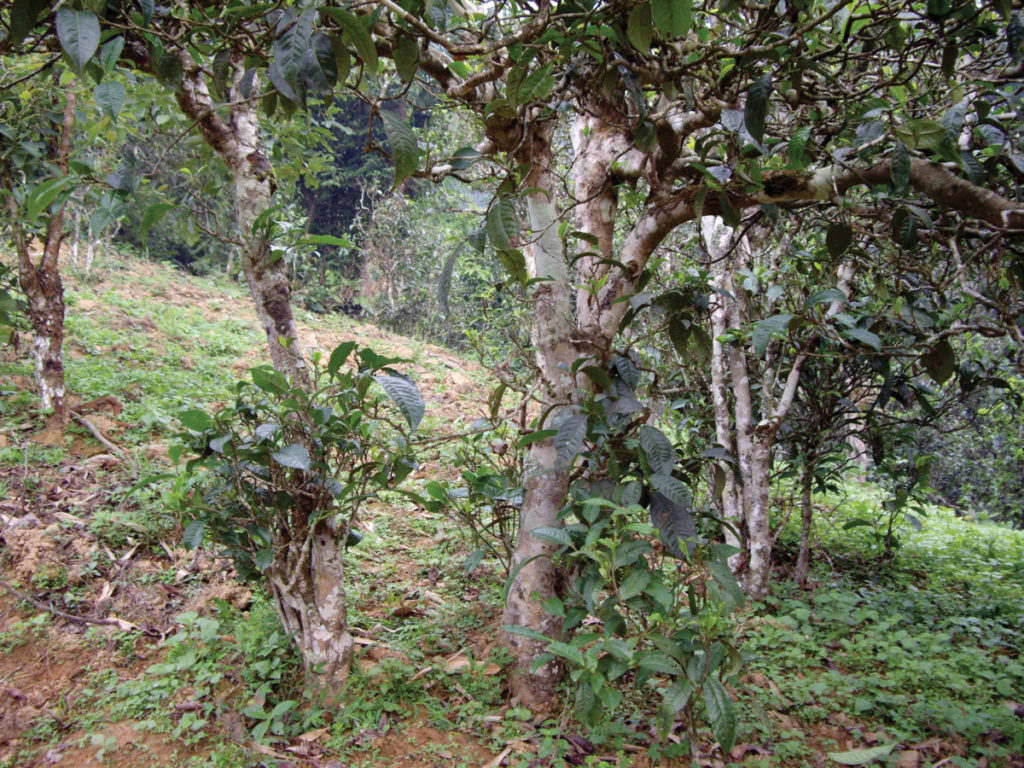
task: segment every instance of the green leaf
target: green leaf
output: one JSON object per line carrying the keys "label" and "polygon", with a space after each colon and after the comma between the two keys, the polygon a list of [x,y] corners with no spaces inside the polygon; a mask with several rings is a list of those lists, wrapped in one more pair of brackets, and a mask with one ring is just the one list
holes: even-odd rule
{"label": "green leaf", "polygon": [[174,203],[158,202],[150,205],[144,213],[140,225],[140,237],[145,240],[151,228],[170,211],[177,207]]}
{"label": "green leaf", "polygon": [[831,258],[837,258],[843,255],[849,248],[853,240],[853,230],[850,225],[843,223],[834,223],[829,226],[826,236],[826,247]]}
{"label": "green leaf", "polygon": [[899,208],[893,215],[891,223],[893,232],[893,236],[897,243],[906,248],[913,248],[918,242],[917,224],[914,216],[905,208]]}
{"label": "green leaf", "polygon": [[572,542],[571,538],[568,532],[563,528],[551,526],[542,526],[531,529],[530,533],[534,536],[545,541],[563,546],[571,546]]}
{"label": "green leaf", "polygon": [[307,448],[300,444],[295,443],[284,446],[271,454],[273,460],[279,464],[289,468],[307,471],[311,469],[311,459]]}
{"label": "green leaf", "polygon": [[152,20],[155,13],[155,0],[139,0],[139,4],[144,22],[148,25]]}
{"label": "green leaf", "polygon": [[728,565],[727,558],[709,560],[709,568],[714,582],[721,590],[721,596],[726,604],[730,604],[733,610],[739,609],[745,604],[746,596]]}
{"label": "green leaf", "polygon": [[318,32],[313,38],[301,61],[298,80],[300,96],[310,93],[320,96],[324,96],[332,93],[338,79],[338,67],[329,35],[323,32]]}
{"label": "green leaf", "polygon": [[153,71],[159,83],[172,90],[179,90],[183,77],[183,63],[180,55],[175,52],[166,52],[160,54],[153,63]]}
{"label": "green leaf", "polygon": [[348,341],[340,344],[333,350],[329,358],[327,369],[331,375],[336,375],[357,345],[355,341]]}
{"label": "green leaf", "polygon": [[256,366],[249,371],[254,384],[257,388],[265,392],[273,394],[283,394],[288,391],[289,387],[286,377],[282,374],[269,366]]}
{"label": "green leaf", "polygon": [[910,175],[910,157],[906,145],[901,141],[897,141],[891,160],[891,167],[892,183],[894,188],[897,193],[901,193],[906,190],[909,183]]}
{"label": "green leaf", "polygon": [[645,425],[639,428],[639,444],[645,455],[653,474],[670,474],[675,465],[675,450],[673,445],[661,430],[651,426]]}
{"label": "green leaf", "polygon": [[627,36],[631,44],[639,51],[644,54],[649,54],[653,32],[651,8],[650,3],[644,2],[633,7],[627,19]]}
{"label": "green leaf", "polygon": [[202,545],[206,528],[205,521],[201,520],[194,520],[184,530],[182,536],[182,542],[185,548],[191,550],[199,549]]}
{"label": "green leaf", "polygon": [[653,651],[648,653],[640,660],[639,665],[641,668],[655,672],[670,675],[683,675],[683,669],[677,661],[661,651]]}
{"label": "green leaf", "polygon": [[273,61],[279,73],[293,90],[297,88],[299,72],[303,60],[311,46],[312,29],[316,10],[308,8],[299,13],[292,9],[284,10],[276,26],[276,35],[272,45]]}
{"label": "green leaf", "polygon": [[115,121],[125,102],[127,94],[124,86],[120,81],[107,79],[95,86],[93,93],[97,105]]}
{"label": "green leaf", "polygon": [[[273,551],[267,547],[256,552],[253,561],[256,568],[261,572],[263,572],[269,569],[273,562]],[[291,704],[295,702],[287,702]]]}
{"label": "green leaf", "polygon": [[879,336],[868,330],[862,328],[854,327],[843,330],[843,334],[847,337],[866,345],[880,352],[882,348],[882,342]]}
{"label": "green leaf", "polygon": [[931,150],[938,148],[946,137],[946,129],[940,122],[928,119],[910,120],[909,122],[894,127],[894,131],[898,138],[907,146],[914,149]]}
{"label": "green leaf", "polygon": [[752,342],[756,355],[764,356],[770,341],[773,337],[785,337],[790,323],[794,315],[784,313],[772,316],[756,323],[752,333]]}
{"label": "green leaf", "polygon": [[495,248],[501,250],[506,250],[514,247],[513,240],[517,239],[520,233],[520,224],[513,199],[507,198],[502,198],[493,204],[487,214],[486,221],[486,231],[488,238]]}
{"label": "green leaf", "polygon": [[752,84],[748,92],[744,110],[744,124],[751,136],[758,144],[762,144],[764,139],[764,130],[769,100],[772,88],[772,79],[770,73],[766,73]]}
{"label": "green leaf", "polygon": [[85,65],[95,53],[99,45],[101,34],[99,20],[92,11],[76,11],[65,6],[57,10],[56,23],[58,38],[64,51],[72,63],[77,73],[81,74]]}
{"label": "green leaf", "polygon": [[125,41],[123,36],[117,36],[104,44],[100,50],[100,61],[102,69],[105,73],[109,73],[115,70],[125,45]]}
{"label": "green leaf", "polygon": [[808,159],[805,154],[807,144],[810,138],[811,130],[809,126],[804,126],[796,131],[788,144],[787,151],[790,167],[796,170],[803,170],[809,163]]}
{"label": "green leaf", "polygon": [[529,276],[524,254],[518,249],[512,249],[510,250],[501,250],[497,251],[498,258],[509,275],[520,285],[525,287],[529,280]]}
{"label": "green leaf", "polygon": [[666,39],[685,37],[690,30],[692,22],[692,0],[651,0],[651,17],[654,24]]}
{"label": "green leaf", "polygon": [[848,297],[840,290],[836,288],[830,288],[818,292],[814,294],[806,300],[803,307],[805,311],[810,309],[823,303],[830,303],[835,301],[842,302],[848,301]]}
{"label": "green leaf", "polygon": [[898,742],[891,744],[862,749],[858,749],[842,752],[831,752],[826,754],[830,759],[841,764],[855,766],[864,765],[886,757],[890,754],[898,744]]}
{"label": "green leaf", "polygon": [[929,376],[940,386],[946,382],[952,376],[956,369],[956,358],[954,350],[948,341],[944,339],[936,344],[933,348],[921,356],[921,362]]}
{"label": "green leaf", "polygon": [[698,534],[691,512],[692,500],[689,499],[689,490],[676,480],[686,491],[685,503],[681,503],[660,492],[651,493],[649,512],[651,521],[658,530],[665,547],[672,556],[678,559],[685,559],[683,544],[691,552],[697,544]]}
{"label": "green leaf", "polygon": [[421,393],[413,380],[400,374],[379,374],[374,377],[375,381],[382,387],[396,404],[412,430],[417,430],[425,411],[425,404]]}
{"label": "green leaf", "polygon": [[716,738],[721,746],[723,753],[728,754],[734,746],[737,728],[737,720],[732,700],[727,691],[717,677],[711,676],[706,679],[703,691],[709,720]]}
{"label": "green leaf", "polygon": [[69,185],[76,181],[77,177],[71,176],[65,176],[48,180],[38,185],[28,196],[25,203],[28,221],[34,221],[49,207],[64,190]]}
{"label": "green leaf", "polygon": [[684,708],[688,702],[694,690],[692,683],[687,678],[678,678],[665,692],[663,698],[663,703],[662,708],[664,713],[671,717]]}
{"label": "green leaf", "polygon": [[12,46],[16,46],[24,40],[34,27],[42,10],[50,5],[49,0],[14,0],[11,6],[7,42]]}
{"label": "green leaf", "polygon": [[528,104],[533,102],[544,101],[549,97],[555,87],[555,79],[552,74],[554,66],[553,62],[545,65],[530,73],[523,81],[518,91],[517,100],[519,104]]}
{"label": "green leaf", "polygon": [[651,574],[647,571],[640,568],[633,568],[628,573],[619,587],[619,598],[624,601],[643,593],[651,579]]}
{"label": "green leaf", "polygon": [[399,184],[406,178],[412,175],[418,169],[420,153],[416,136],[409,124],[408,120],[397,112],[389,110],[381,110],[380,114],[384,129],[395,168],[395,185]]}
{"label": "green leaf", "polygon": [[565,469],[571,465],[582,448],[583,443],[587,430],[587,415],[574,409],[565,409],[560,414],[555,426],[557,430],[554,439],[557,456],[556,468]]}
{"label": "green leaf", "polygon": [[366,73],[372,75],[376,73],[378,68],[378,56],[375,44],[367,28],[361,20],[345,9],[329,7],[321,7],[320,12],[337,21],[344,31],[345,35],[354,47]]}
{"label": "green leaf", "polygon": [[399,38],[393,54],[395,67],[398,74],[402,81],[407,83],[412,82],[415,77],[418,68],[420,57],[419,48],[415,39],[403,36]]}

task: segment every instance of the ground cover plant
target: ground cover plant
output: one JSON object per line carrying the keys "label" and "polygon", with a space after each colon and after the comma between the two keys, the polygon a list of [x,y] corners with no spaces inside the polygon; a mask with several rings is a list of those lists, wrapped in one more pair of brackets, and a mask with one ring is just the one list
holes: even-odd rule
{"label": "ground cover plant", "polygon": [[[354,324],[351,320],[300,316],[300,331],[326,353],[347,339],[405,359],[426,400],[420,463],[405,480],[411,496],[363,505],[353,522],[364,538],[348,550],[349,605],[356,660],[340,704],[309,692],[298,653],[265,595],[239,582],[231,560],[215,548],[191,550],[180,545],[188,520],[174,514],[167,448],[180,427],[173,414],[234,404],[232,388],[255,363],[256,322],[235,288],[217,278],[188,278],[129,256],[100,256],[88,281],[70,280],[69,335],[68,379],[83,400],[117,396],[124,409],[83,411],[98,434],[76,421],[62,443],[44,446],[32,440],[32,399],[22,396],[27,383],[4,390],[2,421],[3,581],[18,591],[1,597],[0,765],[66,764],[201,766],[272,765],[676,765],[827,766],[857,760],[892,766],[1015,765],[1022,761],[1024,670],[1020,661],[1024,597],[1024,534],[936,507],[924,507],[896,528],[900,546],[887,552],[867,518],[885,527],[884,492],[856,483],[817,497],[810,590],[798,590],[781,579],[762,600],[729,610],[729,637],[739,655],[716,675],[734,719],[728,734],[700,691],[666,714],[674,650],[659,658],[653,645],[615,647],[615,638],[577,633],[571,644],[550,649],[571,665],[564,711],[534,712],[511,699],[503,680],[511,660],[497,641],[506,564],[500,542],[491,553],[478,537],[454,533],[467,514],[458,487],[496,508],[514,498],[504,435],[474,434],[458,443],[439,440],[448,432],[465,433],[492,408],[470,365],[450,353]],[[619,585],[618,600],[596,611],[604,623],[616,615],[649,633],[678,637],[663,607],[637,599],[635,585],[683,567],[678,559],[652,559],[625,582],[612,554],[637,535],[664,547],[644,513],[617,504],[588,502],[573,513],[607,520],[602,534],[564,553],[583,587],[601,573]],[[8,352],[2,370],[12,383],[28,374],[21,354]],[[796,551],[800,533],[794,518],[779,535],[782,556]],[[593,626],[586,602],[548,606]],[[465,477],[466,457],[497,447],[492,461]],[[105,329],[119,322],[130,339],[123,349]],[[599,713],[579,691],[583,681],[604,705]],[[189,343],[197,326],[208,343]],[[487,483],[485,468],[505,480]],[[505,533],[482,533],[499,543]]]}

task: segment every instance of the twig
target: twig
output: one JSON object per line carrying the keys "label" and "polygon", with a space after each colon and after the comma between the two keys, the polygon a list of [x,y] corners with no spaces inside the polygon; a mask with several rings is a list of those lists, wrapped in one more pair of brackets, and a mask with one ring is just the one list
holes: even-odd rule
{"label": "twig", "polygon": [[105,447],[118,456],[122,460],[126,459],[124,451],[106,437],[103,434],[88,418],[76,412],[71,411],[71,415],[80,423],[89,429],[93,436]]}
{"label": "twig", "polygon": [[134,630],[139,631],[151,637],[163,637],[162,633],[150,628],[145,628],[124,620],[115,618],[105,619],[97,619],[70,614],[60,610],[49,604],[23,593],[1,579],[0,586],[19,599],[25,601],[42,610],[46,611],[52,615],[76,623],[93,624],[107,626],[115,626],[124,631]]}

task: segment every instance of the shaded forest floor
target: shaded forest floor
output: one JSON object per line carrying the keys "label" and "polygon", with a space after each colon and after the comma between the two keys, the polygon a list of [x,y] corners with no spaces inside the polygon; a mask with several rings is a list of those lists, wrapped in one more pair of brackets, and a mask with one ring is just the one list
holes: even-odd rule
{"label": "shaded forest floor", "polygon": [[[106,256],[88,280],[68,269],[68,382],[86,422],[73,422],[66,441],[55,443],[37,432],[29,364],[24,354],[8,349],[0,366],[0,577],[31,601],[0,595],[0,766],[397,766],[684,765],[670,739],[660,744],[651,710],[659,696],[634,690],[611,722],[586,730],[572,719],[571,701],[560,718],[538,717],[509,701],[504,685],[505,657],[495,643],[500,614],[502,570],[488,559],[467,572],[463,562],[474,548],[454,522],[397,500],[367,508],[359,521],[366,538],[350,551],[351,617],[359,645],[358,664],[340,707],[306,694],[294,652],[263,595],[236,582],[230,564],[210,551],[185,551],[168,499],[172,481],[139,482],[168,471],[166,454],[175,412],[225,401],[229,382],[263,360],[264,344],[250,303],[240,286],[218,279],[189,278],[160,265],[122,256]],[[882,559],[866,530],[844,531],[843,520],[877,510],[880,500],[868,489],[857,488],[845,499],[823,500],[816,589],[797,591],[781,579],[771,598],[740,617],[747,665],[733,691],[742,713],[739,744],[724,756],[706,732],[700,766],[827,766],[826,752],[890,747],[878,763],[907,768],[934,766],[1024,766],[1024,534],[935,512],[916,530],[903,530],[905,546],[895,557]],[[436,437],[461,432],[487,411],[488,374],[447,350],[382,332],[369,324],[299,314],[303,344],[326,352],[347,339],[405,359],[428,404],[423,430]],[[429,450],[409,482],[458,477],[458,456],[442,443]],[[787,527],[780,538],[780,572],[786,569],[794,532]],[[78,618],[54,616],[44,605]]]}

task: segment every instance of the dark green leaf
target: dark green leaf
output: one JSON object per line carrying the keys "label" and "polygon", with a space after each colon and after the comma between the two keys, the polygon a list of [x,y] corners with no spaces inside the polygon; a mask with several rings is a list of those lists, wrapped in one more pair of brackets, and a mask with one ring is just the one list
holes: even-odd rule
{"label": "dark green leaf", "polygon": [[943,49],[941,63],[941,67],[943,75],[947,80],[952,78],[955,73],[959,52],[958,47],[955,41],[948,41]]}
{"label": "dark green leaf", "polygon": [[897,193],[901,193],[906,190],[909,183],[910,175],[910,157],[906,145],[901,141],[897,141],[891,160],[891,171],[892,183]]}
{"label": "dark green leaf", "polygon": [[406,178],[412,175],[418,169],[420,153],[416,137],[406,118],[398,112],[384,109],[380,113],[395,168],[395,185],[399,184]]}
{"label": "dark green leaf", "polygon": [[213,422],[209,415],[203,411],[196,409],[190,409],[180,413],[177,418],[186,428],[197,432],[202,432],[212,427]]}
{"label": "dark green leaf", "polygon": [[530,533],[536,537],[549,542],[557,544],[560,546],[570,546],[572,542],[569,533],[562,528],[551,526],[543,526],[532,529]]}
{"label": "dark green leaf", "polygon": [[253,561],[255,566],[259,571],[263,572],[270,568],[273,562],[273,551],[267,547],[258,551],[255,555]]}
{"label": "dark green leaf", "polygon": [[681,675],[684,671],[677,661],[661,651],[653,651],[648,653],[640,660],[639,665],[641,668],[655,672],[670,675]]}
{"label": "dark green leaf", "polygon": [[251,377],[256,387],[265,392],[273,394],[284,394],[289,388],[287,379],[284,375],[269,366],[259,366],[250,370]]}
{"label": "dark green leaf", "polygon": [[916,220],[906,208],[900,208],[894,214],[892,220],[893,238],[901,245],[906,248],[911,248],[917,244],[918,240]]}
{"label": "dark green leaf", "polygon": [[159,82],[166,87],[172,90],[177,90],[181,85],[183,77],[183,63],[180,54],[173,52],[167,52],[161,54],[153,63],[153,72]]}
{"label": "dark green leaf", "polygon": [[571,465],[582,448],[587,429],[587,415],[576,410],[567,408],[560,413],[555,425],[557,430],[554,440],[557,456],[557,467],[563,469]]}
{"label": "dark green leaf", "polygon": [[499,250],[497,253],[499,259],[509,275],[521,286],[525,286],[529,280],[529,276],[524,254],[518,249],[512,249],[510,250]]}
{"label": "dark green leaf", "polygon": [[1024,56],[1024,21],[1019,11],[1014,11],[1009,18],[1006,31],[1006,41],[1007,55],[1015,61],[1020,61]]}
{"label": "dark green leaf", "polygon": [[7,40],[9,44],[15,47],[31,32],[42,10],[51,4],[46,0],[14,0],[11,6],[8,36]]}
{"label": "dark green leaf", "polygon": [[300,95],[310,93],[320,96],[331,94],[338,79],[337,61],[331,43],[329,35],[323,32],[319,32],[314,35],[308,48],[300,63],[299,78]]}
{"label": "dark green leaf", "polygon": [[123,36],[117,36],[104,44],[100,50],[100,61],[103,71],[106,73],[112,72],[116,67],[124,48],[125,41]]}
{"label": "dark green leaf", "polygon": [[629,571],[619,587],[619,599],[625,601],[643,593],[651,579],[651,573],[641,568],[634,568]]}
{"label": "dark green leaf", "polygon": [[849,299],[840,289],[832,288],[821,291],[814,294],[805,301],[804,308],[805,311],[823,303],[830,303],[836,301],[845,302]]}
{"label": "dark green leaf", "polygon": [[805,154],[807,144],[810,138],[811,130],[809,126],[804,126],[796,131],[790,141],[787,148],[787,154],[789,159],[790,167],[796,170],[803,170],[809,163],[808,159]]}
{"label": "dark green leaf", "polygon": [[854,766],[865,765],[889,756],[899,743],[888,744],[869,748],[858,749],[841,752],[831,752],[827,754],[830,759],[841,764]]}
{"label": "dark green leaf", "polygon": [[844,329],[843,334],[853,340],[857,341],[880,352],[882,347],[882,342],[879,336],[869,330],[857,327]]}
{"label": "dark green leaf", "polygon": [[184,530],[182,536],[182,542],[185,548],[191,550],[199,549],[202,545],[206,526],[204,520],[194,520]]}
{"label": "dark green leaf", "polygon": [[348,341],[340,344],[333,350],[329,358],[327,369],[331,375],[336,375],[339,371],[357,345],[355,341]]}
{"label": "dark green leaf", "polygon": [[651,17],[654,24],[659,30],[665,39],[669,39],[685,37],[690,30],[692,22],[692,0],[651,0]]}
{"label": "dark green leaf", "polygon": [[944,339],[936,344],[933,348],[921,356],[921,362],[927,373],[938,385],[942,385],[952,376],[956,369],[956,358],[954,350],[948,341]]}
{"label": "dark green leaf", "polygon": [[739,227],[740,221],[740,215],[734,206],[727,192],[723,190],[719,195],[719,204],[721,217],[726,225],[733,228]]}
{"label": "dark green leaf", "polygon": [[28,194],[25,204],[28,221],[34,221],[52,204],[63,191],[77,179],[73,176],[65,176],[54,179],[50,179],[40,184]]}
{"label": "dark green leaf", "polygon": [[711,676],[706,679],[703,690],[705,703],[709,720],[716,738],[720,745],[723,753],[728,754],[734,746],[737,727],[737,720],[731,698],[728,692],[717,677]]}
{"label": "dark green leaf", "polygon": [[139,4],[144,22],[147,26],[151,22],[155,13],[155,0],[139,0]]}
{"label": "dark green leaf", "polygon": [[307,448],[300,444],[294,443],[282,447],[281,449],[272,453],[272,459],[279,464],[289,468],[307,471],[311,469],[311,459]]}
{"label": "dark green leaf", "polygon": [[93,91],[94,98],[98,106],[115,121],[125,102],[127,94],[124,85],[116,80],[105,80],[96,86]]}
{"label": "dark green leaf", "polygon": [[517,104],[528,104],[540,101],[545,101],[550,95],[555,85],[555,79],[552,75],[554,64],[548,63],[529,74],[523,81],[518,91],[517,98]]}
{"label": "dark green leaf", "polygon": [[399,38],[394,51],[394,64],[399,77],[405,82],[411,82],[415,77],[418,68],[420,55],[418,45],[415,39],[403,36]]}
{"label": "dark green leaf", "polygon": [[829,226],[826,236],[826,247],[831,258],[837,258],[844,254],[849,248],[852,243],[854,231],[850,225],[843,223],[834,223]]}
{"label": "dark green leaf", "polygon": [[663,698],[663,703],[662,708],[664,713],[670,717],[674,715],[685,707],[693,693],[693,685],[687,678],[679,678],[673,682],[665,692]]}
{"label": "dark green leaf", "polygon": [[396,404],[412,430],[416,430],[425,412],[425,404],[417,385],[410,378],[397,374],[385,375],[381,374],[374,377],[376,382],[382,387]]}
{"label": "dark green leaf", "polygon": [[320,12],[330,17],[339,23],[347,37],[355,48],[366,72],[371,75],[376,74],[378,67],[378,56],[374,42],[362,20],[343,8],[321,7]]}
{"label": "dark green leaf", "polygon": [[766,73],[752,84],[748,92],[744,110],[744,124],[752,138],[759,144],[763,144],[764,136],[764,130],[770,94],[772,89],[772,79],[770,73]]}
{"label": "dark green leaf", "polygon": [[794,315],[784,313],[772,316],[756,323],[752,333],[752,343],[755,353],[759,356],[763,356],[767,350],[768,344],[773,337],[785,337],[789,325]]}
{"label": "dark green leaf", "polygon": [[101,32],[98,17],[91,11],[81,11],[73,10],[65,6],[57,10],[56,23],[58,38],[64,51],[77,71],[80,75],[86,63],[93,57],[99,45]]}
{"label": "dark green leaf", "polygon": [[653,31],[651,9],[650,3],[644,2],[633,7],[627,19],[627,35],[632,45],[643,54],[649,54]]}
{"label": "dark green leaf", "polygon": [[486,221],[486,231],[488,238],[495,248],[504,250],[514,247],[513,241],[518,238],[520,231],[520,225],[514,202],[509,198],[502,198],[493,204],[487,214]]}
{"label": "dark green leaf", "polygon": [[639,444],[645,455],[649,466],[654,474],[670,474],[675,465],[675,450],[673,445],[660,429],[650,426],[644,425],[639,428]]}
{"label": "dark green leaf", "polygon": [[174,203],[157,202],[152,204],[148,207],[143,215],[140,225],[140,237],[145,240],[151,227],[170,211],[177,207]]}
{"label": "dark green leaf", "polygon": [[[682,544],[691,552],[697,544],[698,534],[690,510],[691,502],[688,489],[677,480],[669,478],[680,485],[686,492],[684,499],[687,503],[680,503],[658,491],[651,494],[649,511],[652,524],[657,528],[664,544],[671,555],[679,559],[685,559]],[[679,498],[681,492],[677,487],[675,496]]]}

